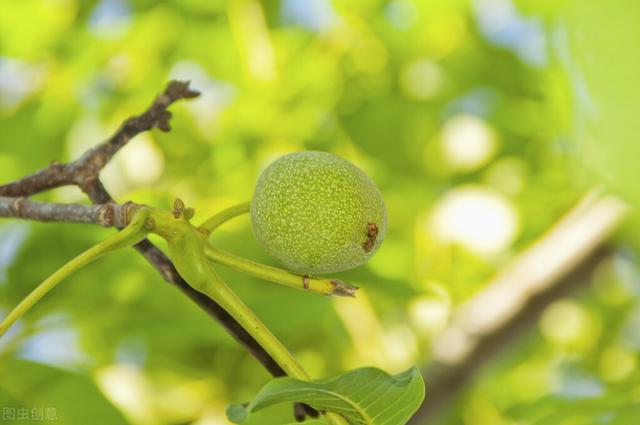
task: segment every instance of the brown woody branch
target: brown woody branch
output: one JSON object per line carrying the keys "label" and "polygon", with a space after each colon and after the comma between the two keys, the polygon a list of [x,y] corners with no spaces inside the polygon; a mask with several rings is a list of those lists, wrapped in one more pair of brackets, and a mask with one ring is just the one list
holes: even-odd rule
{"label": "brown woody branch", "polygon": [[0,196],[0,217],[15,218],[47,222],[62,222],[96,224],[105,227],[114,227],[121,228],[127,226],[132,211],[140,206],[130,202],[123,205],[113,203],[89,205],[79,204],[65,204],[36,202],[24,197],[14,198]]}
{"label": "brown woody branch", "polygon": [[[8,216],[38,219],[36,216],[46,219],[61,218],[61,213],[68,220],[82,222],[96,222],[108,220],[104,215],[110,215],[110,211],[117,211],[118,207],[99,179],[99,172],[129,140],[140,133],[155,128],[165,132],[170,130],[169,120],[172,114],[166,109],[177,100],[197,97],[199,93],[190,89],[188,82],[170,81],[163,93],[159,95],[143,114],[127,119],[116,132],[108,140],[86,152],[76,160],[66,164],[55,162],[40,171],[19,180],[0,186],[0,196],[17,198],[10,200],[5,199],[4,211]],[[284,371],[244,329],[221,307],[211,299],[189,286],[179,275],[170,259],[149,241],[145,239],[134,247],[160,272],[166,281],[174,285],[223,326],[274,376],[285,375]],[[75,185],[85,192],[93,203],[106,205],[96,205],[96,210],[84,209],[80,210],[78,206],[70,206],[64,215],[64,207],[38,204],[23,198],[31,195],[66,185]],[[114,227],[122,227],[123,222],[114,223]]]}
{"label": "brown woody branch", "polygon": [[[156,128],[166,132],[170,130],[169,120],[172,114],[166,109],[177,100],[197,97],[199,93],[190,89],[189,82],[171,81],[167,86],[164,92],[158,96],[144,113],[127,119],[109,139],[101,144],[87,151],[79,158],[67,164],[55,162],[49,166],[31,175],[11,183],[0,186],[0,195],[12,197],[29,196],[43,191],[62,186],[73,185],[77,186],[92,198],[105,198],[104,189],[98,179],[100,172],[116,153],[132,138],[138,134]],[[97,203],[105,203],[105,200]]]}

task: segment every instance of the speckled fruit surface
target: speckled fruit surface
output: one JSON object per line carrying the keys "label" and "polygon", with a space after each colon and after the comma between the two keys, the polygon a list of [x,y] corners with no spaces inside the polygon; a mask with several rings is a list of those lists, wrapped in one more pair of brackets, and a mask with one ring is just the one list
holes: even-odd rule
{"label": "speckled fruit surface", "polygon": [[270,255],[291,270],[304,274],[320,274],[346,270],[359,266],[374,254],[384,239],[387,223],[386,209],[380,192],[370,178],[360,169],[348,161],[329,153],[312,151],[287,154],[270,164],[259,177],[251,204],[251,219],[253,231],[258,241]]}

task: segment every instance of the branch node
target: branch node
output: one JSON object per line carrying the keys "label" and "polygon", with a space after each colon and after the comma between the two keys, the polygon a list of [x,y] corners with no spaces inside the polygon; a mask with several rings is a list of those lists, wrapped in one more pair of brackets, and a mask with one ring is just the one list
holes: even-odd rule
{"label": "branch node", "polygon": [[82,174],[78,175],[80,181],[78,184],[83,192],[88,193],[90,193],[91,189],[95,184],[98,178],[97,175],[85,175]]}
{"label": "branch node", "polygon": [[99,209],[97,217],[98,224],[102,225],[104,227],[109,227],[113,226],[114,220],[114,214],[115,216],[113,205],[112,203],[105,204]]}
{"label": "branch node", "polygon": [[132,217],[134,212],[141,207],[137,204],[131,201],[128,201],[123,204],[122,212],[123,211],[122,223],[126,226],[130,221]]}
{"label": "branch node", "polygon": [[16,198],[11,205],[10,208],[15,217],[21,217],[22,215],[23,206],[26,199],[26,198],[21,196],[21,197]]}

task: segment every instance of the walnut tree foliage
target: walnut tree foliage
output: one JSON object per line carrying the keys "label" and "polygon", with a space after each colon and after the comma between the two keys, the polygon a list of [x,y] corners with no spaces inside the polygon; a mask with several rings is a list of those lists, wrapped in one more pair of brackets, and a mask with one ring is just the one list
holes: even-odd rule
{"label": "walnut tree foliage", "polygon": [[[0,183],[18,179],[56,160],[68,161],[108,137],[124,118],[143,110],[169,78],[189,79],[203,94],[198,100],[173,106],[172,132],[148,132],[134,139],[103,172],[104,183],[116,198],[166,208],[178,197],[204,217],[236,203],[250,200],[258,174],[276,157],[298,150],[323,150],[344,156],[366,171],[379,186],[388,208],[389,224],[384,244],[367,265],[335,276],[362,287],[358,306],[268,284],[220,267],[220,273],[315,377],[332,377],[352,369],[375,365],[397,375],[412,365],[427,365],[433,356],[431,343],[453,309],[482,289],[485,282],[530,243],[538,238],[593,185],[602,184],[637,203],[634,106],[638,64],[634,43],[639,10],[633,1],[618,0],[602,7],[574,1],[493,0],[229,1],[185,0],[22,1],[0,0]],[[224,330],[168,285],[138,255],[122,250],[80,271],[38,305],[0,345],[0,407],[30,408],[53,407],[72,424],[225,423],[227,404],[252,400],[271,378]],[[589,277],[591,285],[550,305],[530,330],[519,336],[459,391],[435,423],[593,423],[594,418],[620,424],[637,423],[640,304],[638,300],[637,222],[630,221],[612,242],[615,253]],[[73,224],[45,224],[3,219],[0,223],[0,316],[10,309],[41,280],[78,253],[113,233],[111,229]],[[515,224],[500,246],[488,253],[463,240],[445,241],[434,237],[429,218],[446,197],[470,189],[500,200]],[[266,263],[273,263],[253,237],[245,217],[223,227],[213,240],[224,249]],[[466,162],[450,152],[447,137],[461,127],[482,132],[490,141],[483,157]],[[284,424],[292,422],[291,404],[283,403],[253,413],[244,424]],[[85,202],[77,189],[62,189],[34,197],[40,201]]]}

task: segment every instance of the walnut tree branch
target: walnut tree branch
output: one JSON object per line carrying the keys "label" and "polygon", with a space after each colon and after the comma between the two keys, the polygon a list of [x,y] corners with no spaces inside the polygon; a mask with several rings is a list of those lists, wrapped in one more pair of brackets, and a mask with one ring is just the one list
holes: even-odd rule
{"label": "walnut tree branch", "polygon": [[54,188],[69,185],[76,185],[90,196],[95,192],[94,196],[99,197],[99,193],[104,189],[98,179],[99,173],[115,154],[131,140],[136,135],[154,128],[167,132],[171,129],[169,123],[172,114],[166,109],[177,100],[197,97],[199,92],[189,89],[189,82],[170,81],[164,92],[157,97],[144,113],[128,118],[110,138],[101,144],[87,151],[79,158],[69,163],[63,164],[56,162],[45,168],[31,175],[11,183],[0,186],[0,195],[13,197],[28,196]]}
{"label": "walnut tree branch", "polygon": [[127,225],[133,211],[139,206],[131,202],[121,205],[113,203],[88,205],[80,204],[67,204],[36,202],[24,197],[14,198],[0,196],[0,217],[24,219],[47,222],[62,222],[96,224],[105,227],[116,227],[121,228]]}
{"label": "walnut tree branch", "polygon": [[[0,196],[17,198],[9,202],[5,209],[12,216],[26,213],[27,208],[33,216],[40,214],[52,217],[53,211],[44,212],[45,207],[37,207],[29,201],[19,199],[47,190],[68,185],[78,186],[90,199],[94,204],[116,204],[101,182],[98,174],[114,155],[132,138],[139,133],[155,128],[165,131],[170,131],[169,122],[171,115],[167,108],[177,100],[193,98],[200,94],[190,89],[188,82],[170,81],[166,88],[142,114],[127,119],[110,139],[84,153],[80,158],[66,164],[55,162],[40,171],[16,181],[0,186]],[[174,285],[223,326],[274,376],[281,376],[285,373],[254,339],[219,305],[187,284],[178,273],[170,259],[149,241],[145,239],[134,247],[160,272],[166,281]],[[82,212],[77,211],[71,208],[78,218],[90,219],[92,211]],[[61,213],[60,207],[56,207],[56,213]],[[108,206],[97,206],[99,210]]]}

